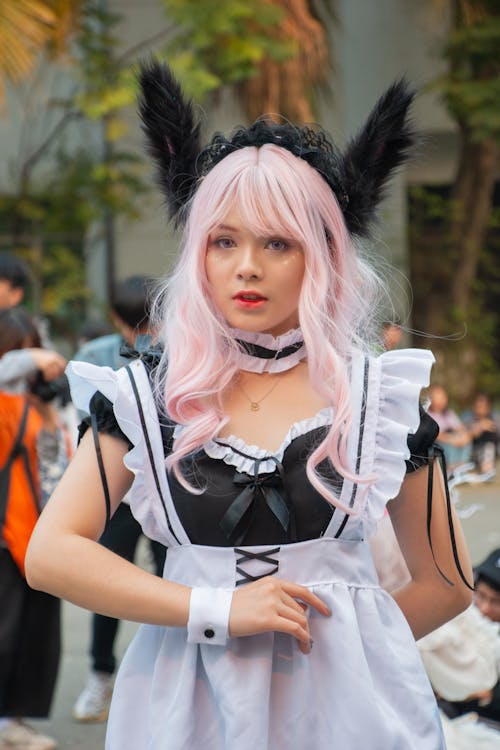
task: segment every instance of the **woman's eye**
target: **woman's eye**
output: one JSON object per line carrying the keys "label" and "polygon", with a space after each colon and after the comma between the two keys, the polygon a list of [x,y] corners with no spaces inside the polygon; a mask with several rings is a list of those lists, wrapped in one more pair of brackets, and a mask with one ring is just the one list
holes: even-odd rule
{"label": "woman's eye", "polygon": [[215,240],[215,245],[223,249],[227,249],[232,247],[234,246],[234,242],[231,238],[223,237]]}
{"label": "woman's eye", "polygon": [[285,240],[279,239],[273,239],[269,241],[268,246],[270,249],[280,251],[286,250],[289,246],[289,245]]}

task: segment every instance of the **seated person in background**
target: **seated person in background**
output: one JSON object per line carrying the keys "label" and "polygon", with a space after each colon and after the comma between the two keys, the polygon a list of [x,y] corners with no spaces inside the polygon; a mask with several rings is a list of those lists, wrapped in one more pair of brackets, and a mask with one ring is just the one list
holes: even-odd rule
{"label": "seated person in background", "polygon": [[458,465],[469,460],[470,456],[470,446],[471,440],[468,430],[454,411],[448,407],[448,394],[442,385],[432,384],[428,391],[430,402],[428,413],[438,423],[439,431],[437,441],[443,448],[449,469],[453,470]]}
{"label": "seated person in background", "polygon": [[[473,711],[487,720],[496,722],[500,731],[500,639],[499,635],[500,611],[500,548],[497,548],[475,568],[475,576],[476,580],[474,602],[470,610],[477,610],[476,619],[481,616],[483,624],[477,623],[474,628],[469,630],[460,647],[457,643],[453,644],[454,662],[458,659],[458,651],[462,654],[469,651],[471,641],[481,645],[476,648],[476,664],[481,665],[476,671],[477,676],[482,672],[485,682],[481,690],[477,684],[468,696],[460,695],[460,690],[448,691],[438,690],[445,700],[441,706],[448,716],[453,717]],[[495,652],[491,653],[491,634],[486,639],[488,626],[493,627]],[[470,611],[468,610],[443,627],[448,628],[465,616]],[[444,628],[440,628],[425,639],[432,638]],[[496,669],[495,679],[492,681],[492,666]]]}
{"label": "seated person in background", "polygon": [[472,410],[470,414],[464,416],[464,422],[469,432],[472,442],[472,458],[479,472],[483,473],[495,470],[495,461],[498,453],[499,429],[493,417],[491,401],[487,395],[483,393],[478,393],[474,400]]}
{"label": "seated person in background", "polygon": [[[417,644],[428,676],[438,700],[447,750],[498,750],[500,746],[500,656],[499,624],[500,618],[500,591],[495,592],[485,581],[496,577],[500,587],[500,548],[476,569],[476,586],[475,603],[455,618],[418,640]],[[406,584],[410,575],[387,513],[379,522],[376,533],[370,541],[374,561],[382,588],[391,592]]]}

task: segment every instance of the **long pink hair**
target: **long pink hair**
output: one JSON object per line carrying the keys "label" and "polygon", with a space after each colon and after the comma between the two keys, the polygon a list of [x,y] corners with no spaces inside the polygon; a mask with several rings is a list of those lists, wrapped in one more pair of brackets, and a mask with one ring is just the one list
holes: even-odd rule
{"label": "long pink hair", "polygon": [[352,347],[364,349],[380,282],[371,268],[359,257],[346,229],[342,214],[334,194],[318,172],[301,159],[276,145],[268,144],[259,148],[247,147],[228,155],[203,178],[192,201],[177,266],[160,290],[153,316],[165,352],[155,379],[156,394],[167,416],[185,427],[175,441],[173,450],[166,461],[180,482],[193,492],[197,492],[181,474],[179,463],[182,458],[200,449],[207,441],[216,437],[225,422],[221,395],[241,367],[241,352],[213,303],[205,269],[208,236],[233,207],[237,208],[245,225],[257,235],[280,234],[293,237],[301,243],[305,259],[305,270],[299,303],[299,318],[307,351],[309,369],[313,386],[333,407],[333,421],[326,437],[310,456],[307,465],[308,478],[317,491],[333,504],[348,512],[317,472],[316,466],[327,457],[342,476],[358,480],[346,459],[346,440],[351,421],[348,367]]}

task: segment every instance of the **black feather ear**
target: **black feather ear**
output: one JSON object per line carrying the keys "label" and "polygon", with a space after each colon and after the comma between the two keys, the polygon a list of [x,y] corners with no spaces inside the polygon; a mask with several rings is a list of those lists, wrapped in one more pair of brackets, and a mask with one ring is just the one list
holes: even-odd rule
{"label": "black feather ear", "polygon": [[365,236],[369,234],[370,225],[374,218],[376,209],[384,194],[384,189],[392,172],[408,159],[417,141],[417,133],[408,121],[408,111],[416,93],[404,78],[395,82],[377,102],[364,126],[348,144],[342,158],[342,182],[349,201],[343,213],[350,233],[360,236]]}
{"label": "black feather ear", "polygon": [[192,103],[186,100],[179,84],[168,65],[154,60],[141,64],[138,78],[140,87],[139,104],[139,113],[147,140],[147,150],[157,164],[157,179],[168,204],[171,218],[174,218],[176,225],[182,221],[182,209],[193,193],[197,179],[196,164],[200,149],[199,137],[200,123],[195,121]]}

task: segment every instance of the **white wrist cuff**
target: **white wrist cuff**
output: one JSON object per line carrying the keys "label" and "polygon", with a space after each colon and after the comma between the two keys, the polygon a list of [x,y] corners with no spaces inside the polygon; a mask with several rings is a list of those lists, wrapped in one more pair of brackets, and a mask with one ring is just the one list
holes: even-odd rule
{"label": "white wrist cuff", "polygon": [[212,645],[225,645],[228,637],[228,627],[233,591],[228,589],[202,588],[192,588],[190,599],[189,619],[187,625],[187,639],[189,643],[204,643]]}

